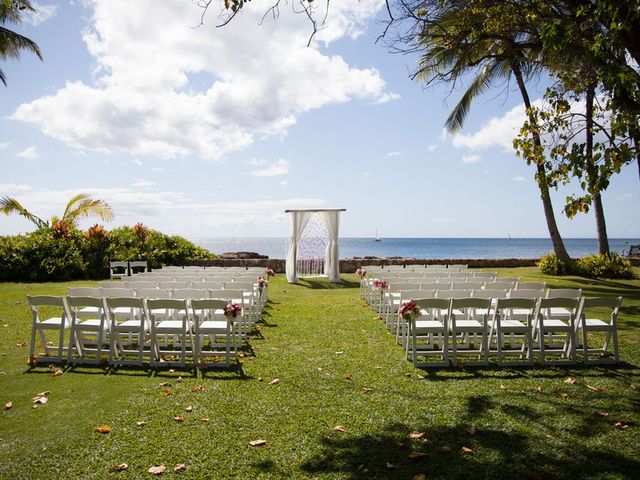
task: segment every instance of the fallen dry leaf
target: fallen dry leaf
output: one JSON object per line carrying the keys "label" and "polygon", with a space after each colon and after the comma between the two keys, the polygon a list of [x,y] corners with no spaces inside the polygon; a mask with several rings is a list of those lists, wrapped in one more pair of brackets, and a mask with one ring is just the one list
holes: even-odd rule
{"label": "fallen dry leaf", "polygon": [[165,389],[163,390],[162,391],[162,392],[165,396],[172,395],[173,391],[169,389]]}
{"label": "fallen dry leaf", "polygon": [[391,469],[395,469],[396,467],[395,465],[389,462],[386,462],[386,468]]}
{"label": "fallen dry leaf", "polygon": [[206,389],[203,385],[200,385],[192,387],[192,392],[197,392],[206,390]]}
{"label": "fallen dry leaf", "polygon": [[563,381],[565,382],[563,383],[570,385],[574,385],[576,382],[575,378],[569,377]]}
{"label": "fallen dry leaf", "polygon": [[545,389],[541,386],[539,386],[535,389],[539,392],[543,392],[544,390]]}
{"label": "fallen dry leaf", "polygon": [[589,385],[587,385],[587,389],[591,390],[592,391],[600,393],[600,392],[604,392],[604,388],[600,387],[596,387]]}
{"label": "fallen dry leaf", "polygon": [[635,422],[631,421],[619,421],[614,424],[615,429],[616,428],[621,430],[626,429],[631,426],[635,426]]}
{"label": "fallen dry leaf", "polygon": [[637,388],[639,387],[635,384],[630,384],[630,389],[635,390],[639,389]]}
{"label": "fallen dry leaf", "polygon": [[123,471],[128,469],[128,464],[124,463],[117,465],[111,465],[110,470],[115,471]]}
{"label": "fallen dry leaf", "polygon": [[64,371],[60,369],[55,369],[51,374],[52,377],[57,377],[63,375]]}
{"label": "fallen dry leaf", "polygon": [[412,477],[412,480],[427,480],[427,478],[425,474],[417,474]]}
{"label": "fallen dry leaf", "polygon": [[409,437],[412,439],[419,439],[423,438],[426,434],[426,432],[424,432],[412,431],[411,433],[410,431]]}
{"label": "fallen dry leaf", "polygon": [[176,464],[174,468],[174,472],[185,471],[186,469],[186,465],[184,464]]}
{"label": "fallen dry leaf", "polygon": [[5,411],[6,410],[10,410],[13,406],[12,402],[11,401],[6,403],[5,403],[3,407]]}
{"label": "fallen dry leaf", "polygon": [[181,416],[179,416],[177,415],[173,417],[173,420],[179,423],[180,423],[184,421],[184,418]]}
{"label": "fallen dry leaf", "polygon": [[560,396],[563,398],[567,398],[570,396],[567,393],[563,392],[564,393],[560,393]]}
{"label": "fallen dry leaf", "polygon": [[199,421],[203,423],[206,423],[210,422],[210,419],[205,417],[204,418],[200,418]]}
{"label": "fallen dry leaf", "polygon": [[345,352],[341,351],[336,351],[335,354],[337,355],[341,355]]}
{"label": "fallen dry leaf", "polygon": [[94,432],[101,433],[105,434],[110,433],[111,429],[112,428],[108,425],[105,425],[97,427],[94,428]]}
{"label": "fallen dry leaf", "polygon": [[421,459],[427,457],[427,454],[422,452],[418,452],[412,451],[408,456],[408,458],[413,459]]}
{"label": "fallen dry leaf", "polygon": [[425,375],[418,374],[416,377],[419,379],[424,379],[426,378]]}
{"label": "fallen dry leaf", "polygon": [[374,367],[376,369],[383,369],[384,367],[379,365]]}
{"label": "fallen dry leaf", "polygon": [[373,389],[372,388],[364,387],[360,390],[364,393],[369,393],[373,391]]}
{"label": "fallen dry leaf", "polygon": [[438,449],[439,454],[440,453],[445,453],[447,454],[452,452],[452,449],[448,446],[443,446]]}
{"label": "fallen dry leaf", "polygon": [[607,417],[610,415],[606,412],[596,411],[594,411],[594,415],[601,417]]}
{"label": "fallen dry leaf", "polygon": [[178,382],[184,381],[183,380],[183,378],[184,377],[180,376],[175,380]]}
{"label": "fallen dry leaf", "polygon": [[36,394],[36,397],[40,397],[44,396],[45,397],[51,394],[52,392],[48,390],[41,392]]}
{"label": "fallen dry leaf", "polygon": [[345,433],[347,432],[347,430],[344,426],[340,425],[336,425],[333,430],[338,431]]}
{"label": "fallen dry leaf", "polygon": [[501,390],[507,390],[507,387],[505,385],[501,384],[499,388]]}
{"label": "fallen dry leaf", "polygon": [[164,464],[163,464],[159,466],[153,466],[148,469],[148,473],[154,475],[159,475],[163,474],[166,470],[166,468]]}
{"label": "fallen dry leaf", "polygon": [[185,408],[185,412],[189,413],[193,411],[193,406],[189,405],[191,406],[189,406]]}
{"label": "fallen dry leaf", "polygon": [[170,382],[163,382],[158,385],[161,387],[166,387],[171,385]]}
{"label": "fallen dry leaf", "polygon": [[278,378],[276,378],[274,379],[267,384],[269,385],[275,385],[280,383],[280,379]]}
{"label": "fallen dry leaf", "polygon": [[475,450],[471,449],[473,448],[466,447],[462,447],[462,450],[463,454],[475,454]]}
{"label": "fallen dry leaf", "polygon": [[26,341],[22,341],[24,342],[18,343],[15,345],[18,347],[25,347],[27,346],[27,342]]}
{"label": "fallen dry leaf", "polygon": [[171,373],[175,373],[175,369],[169,369],[168,372]]}
{"label": "fallen dry leaf", "polygon": [[468,426],[464,428],[464,431],[470,435],[474,436],[477,432],[477,430],[475,426]]}
{"label": "fallen dry leaf", "polygon": [[138,427],[144,426],[148,423],[144,421],[138,421],[137,423],[136,421],[136,426],[140,426]]}
{"label": "fallen dry leaf", "polygon": [[250,446],[263,446],[267,444],[267,441],[263,439],[259,439],[255,440],[251,440],[249,443]]}
{"label": "fallen dry leaf", "polygon": [[353,375],[352,377],[352,374],[346,374],[345,373],[344,378],[349,380],[352,379]]}
{"label": "fallen dry leaf", "polygon": [[263,382],[263,378],[262,377],[258,377],[258,382]]}
{"label": "fallen dry leaf", "polygon": [[47,403],[48,401],[47,397],[38,395],[32,399],[32,403],[34,404],[34,408],[38,405],[42,405]]}

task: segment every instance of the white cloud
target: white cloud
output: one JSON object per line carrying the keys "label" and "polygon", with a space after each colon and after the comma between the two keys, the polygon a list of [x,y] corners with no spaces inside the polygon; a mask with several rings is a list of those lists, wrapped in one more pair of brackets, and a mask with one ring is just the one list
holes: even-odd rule
{"label": "white cloud", "polygon": [[131,164],[132,163],[138,166],[142,166],[143,164],[143,162],[137,158],[135,158],[131,160]]}
{"label": "white cloud", "polygon": [[267,161],[266,159],[252,159],[248,161],[249,165],[256,166],[264,165],[268,162]]}
{"label": "white cloud", "polygon": [[397,151],[389,151],[391,152],[387,152],[387,156],[392,157],[398,157],[402,156],[402,153]]}
{"label": "white cloud", "polygon": [[[289,164],[286,160],[282,159],[278,159],[275,163],[260,169],[251,171],[250,174],[254,176],[261,177],[266,177],[284,175],[288,174],[289,168]],[[263,165],[262,163],[259,165]]]}
{"label": "white cloud", "polygon": [[512,178],[512,181],[517,182],[522,182],[526,181],[525,177],[521,176],[517,176]]}
{"label": "white cloud", "polygon": [[16,154],[16,157],[28,159],[35,159],[39,158],[39,155],[35,146],[30,146],[20,152]]}
{"label": "white cloud", "polygon": [[132,184],[132,187],[141,188],[147,188],[155,185],[155,183],[150,181],[144,180],[140,180],[135,182]]}
{"label": "white cloud", "polygon": [[3,194],[17,192],[29,191],[33,189],[31,186],[24,184],[2,183],[0,183],[0,191]]}
{"label": "white cloud", "polygon": [[283,187],[288,185],[288,181],[287,180],[283,180],[278,183],[282,186],[283,186]]}
{"label": "white cloud", "polygon": [[36,12],[28,12],[23,16],[25,23],[29,24],[33,26],[37,26],[41,24],[50,18],[56,15],[57,11],[57,6],[52,4],[41,4],[37,2],[33,2],[32,5]]}
{"label": "white cloud", "polygon": [[465,164],[469,164],[476,163],[480,161],[480,156],[476,154],[467,154],[469,155],[464,155],[462,158],[462,162]]}
{"label": "white cloud", "polygon": [[[314,109],[355,100],[382,102],[393,99],[377,69],[351,67],[341,56],[325,54],[317,43],[306,48],[310,27],[307,17],[282,8],[277,21],[260,22],[263,8],[247,8],[226,28],[214,29],[216,19],[209,15],[203,28],[189,28],[199,21],[200,10],[179,0],[85,1],[90,11],[90,24],[82,37],[97,66],[93,85],[73,80],[52,94],[21,105],[13,114],[13,119],[38,125],[44,133],[76,148],[104,152],[123,152],[134,155],[168,158],[191,155],[214,160],[251,145],[256,137],[283,135],[301,114]],[[383,5],[382,1],[344,0],[331,5],[329,24],[317,36],[318,43],[327,43],[346,37],[358,37]],[[190,77],[195,74],[200,78],[210,78],[204,89],[191,86]],[[149,22],[149,12],[153,12],[154,20]]]}
{"label": "white cloud", "polygon": [[367,171],[364,171],[363,174],[363,176],[371,176],[371,173]]}
{"label": "white cloud", "polygon": [[427,152],[433,152],[438,148],[439,144],[431,144],[426,147]]}
{"label": "white cloud", "polygon": [[4,143],[0,143],[0,149],[3,149],[8,147],[9,145],[10,147],[10,142],[6,142]]}
{"label": "white cloud", "polygon": [[161,172],[166,170],[165,168],[161,167],[151,167],[150,170],[154,172]]}
{"label": "white cloud", "polygon": [[525,112],[524,105],[520,105],[515,107],[500,117],[494,117],[487,121],[483,127],[475,133],[467,134],[456,134],[451,139],[452,143],[455,148],[467,148],[476,151],[482,151],[497,146],[507,151],[513,151],[513,140],[521,127],[525,119]]}

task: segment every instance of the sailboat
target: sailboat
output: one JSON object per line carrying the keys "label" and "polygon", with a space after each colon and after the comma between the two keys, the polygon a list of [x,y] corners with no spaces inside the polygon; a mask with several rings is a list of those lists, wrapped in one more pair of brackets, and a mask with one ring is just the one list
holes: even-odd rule
{"label": "sailboat", "polygon": [[377,228],[376,231],[376,232],[374,241],[378,242],[382,240],[379,238]]}

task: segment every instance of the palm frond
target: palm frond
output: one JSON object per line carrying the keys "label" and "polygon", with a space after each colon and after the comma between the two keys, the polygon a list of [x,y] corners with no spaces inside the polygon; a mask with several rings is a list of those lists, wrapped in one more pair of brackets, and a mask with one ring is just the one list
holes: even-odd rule
{"label": "palm frond", "polygon": [[14,59],[19,59],[21,50],[27,50],[33,52],[41,61],[43,58],[41,52],[38,46],[35,42],[24,36],[0,26],[0,57],[4,60],[11,58]]}
{"label": "palm frond", "polygon": [[79,219],[95,215],[102,219],[104,221],[109,221],[113,219],[113,212],[110,206],[103,200],[90,198],[90,196],[86,194],[78,194],[71,199],[68,203],[62,218],[62,220],[74,226]]}
{"label": "palm frond", "polygon": [[[465,92],[448,117],[445,123],[446,128],[450,133],[455,133],[461,130],[472,103],[474,99],[490,88],[492,80],[498,77],[503,77],[509,74],[508,63],[501,61],[497,61],[489,65],[486,65],[474,79]],[[505,71],[505,64],[508,66]]]}
{"label": "palm frond", "polygon": [[38,217],[27,210],[14,198],[4,196],[0,198],[0,212],[6,215],[17,214],[23,216],[35,224],[37,228],[42,228],[48,226],[47,222]]}

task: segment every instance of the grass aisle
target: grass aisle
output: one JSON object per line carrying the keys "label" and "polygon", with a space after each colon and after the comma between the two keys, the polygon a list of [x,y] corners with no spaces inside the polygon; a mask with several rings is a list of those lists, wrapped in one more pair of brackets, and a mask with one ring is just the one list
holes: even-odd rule
{"label": "grass aisle", "polygon": [[[55,378],[45,368],[27,369],[25,347],[16,346],[29,337],[30,322],[25,299],[27,293],[63,293],[70,284],[0,285],[0,324],[12,324],[0,329],[0,403],[13,402],[13,408],[0,412],[0,478],[50,479],[62,474],[64,478],[149,478],[148,467],[165,464],[167,471],[162,478],[412,478],[423,474],[428,478],[635,478],[640,467],[637,447],[640,443],[639,427],[615,428],[616,422],[640,422],[638,341],[636,327],[623,332],[622,356],[626,363],[616,368],[530,369],[457,369],[426,372],[413,368],[382,324],[360,300],[354,276],[344,276],[352,281],[336,287],[323,280],[304,281],[292,287],[279,275],[270,285],[271,304],[238,371],[209,371],[195,378],[192,371],[159,371],[130,369],[74,368]],[[43,390],[51,390],[48,403],[33,410],[30,399]],[[94,433],[95,426],[110,425],[109,434]],[[126,472],[110,471],[110,465],[128,464]],[[249,446],[250,440],[267,440],[265,446]],[[176,464],[186,464],[186,471],[173,472]]]}

